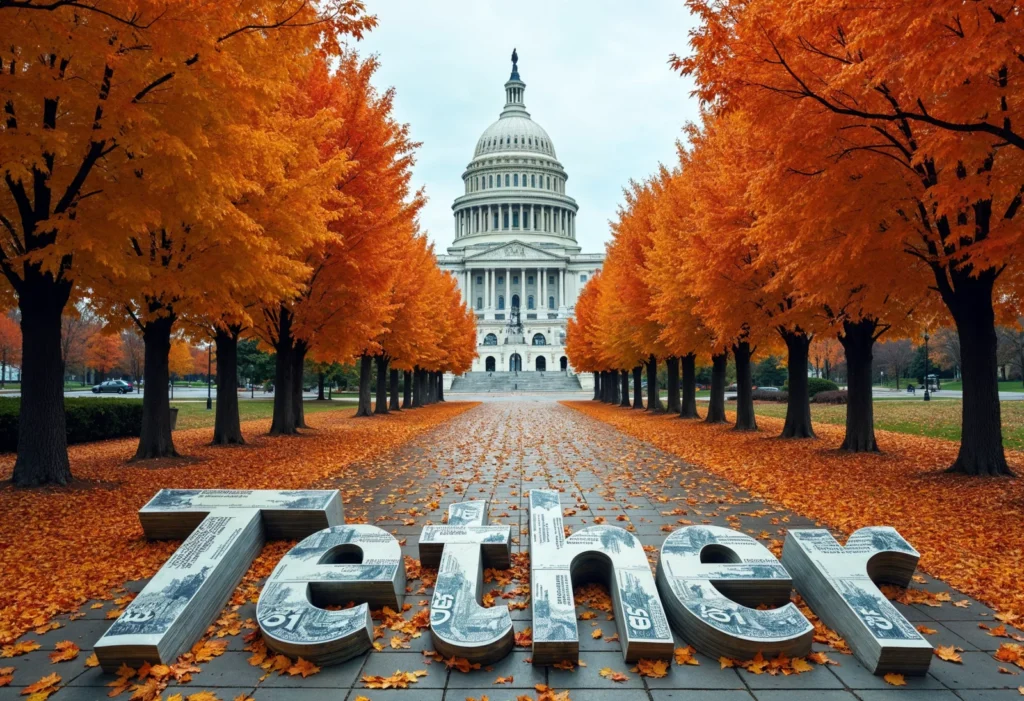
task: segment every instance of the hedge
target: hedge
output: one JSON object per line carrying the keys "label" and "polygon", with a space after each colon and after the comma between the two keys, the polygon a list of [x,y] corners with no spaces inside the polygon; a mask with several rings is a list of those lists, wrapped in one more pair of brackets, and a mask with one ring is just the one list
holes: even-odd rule
{"label": "hedge", "polygon": [[823,391],[816,394],[810,400],[815,403],[836,404],[840,404],[844,405],[848,403],[848,392],[845,390],[837,390],[833,391]]}
{"label": "hedge", "polygon": [[[136,437],[140,435],[142,419],[142,402],[138,400],[112,399],[65,398],[67,440],[70,444],[126,437]],[[17,444],[20,398],[0,397],[0,452],[16,452]]]}
{"label": "hedge", "polygon": [[784,402],[788,402],[788,392],[782,391],[777,391],[773,392],[756,389],[752,391],[752,399],[759,401]]}

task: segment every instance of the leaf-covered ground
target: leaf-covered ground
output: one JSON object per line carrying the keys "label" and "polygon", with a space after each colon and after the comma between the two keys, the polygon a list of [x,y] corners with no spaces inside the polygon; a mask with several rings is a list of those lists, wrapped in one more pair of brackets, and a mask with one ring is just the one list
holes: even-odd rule
{"label": "leaf-covered ground", "polygon": [[[882,430],[959,441],[961,433],[962,401],[958,399],[937,399],[925,403],[919,394],[916,400],[892,399],[874,401],[875,426]],[[1015,450],[1024,450],[1024,401],[1005,401],[1000,403],[1005,447]],[[845,425],[846,406],[840,405],[815,404],[811,403],[812,420],[817,423]],[[781,402],[756,402],[755,413],[759,416],[786,417],[786,404]],[[735,403],[727,403],[727,409],[735,410]]]}
{"label": "leaf-covered ground", "polygon": [[[892,525],[922,554],[922,569],[1001,611],[1024,616],[1024,588],[1020,585],[1024,566],[1024,479],[978,478],[942,474],[956,456],[957,444],[944,440],[883,431],[877,437],[885,453],[848,455],[837,450],[843,438],[843,426],[816,424],[817,440],[779,440],[783,420],[760,415],[758,432],[734,432],[729,425],[708,425],[702,422],[620,408],[593,401],[577,401],[566,405],[656,446],[771,501],[847,533],[868,525]],[[1010,451],[1007,458],[1017,474],[1024,474],[1024,455]]]}
{"label": "leaf-covered ground", "polygon": [[[129,581],[153,575],[179,543],[144,541],[137,512],[160,488],[297,489],[343,472],[346,466],[386,452],[426,430],[471,408],[474,404],[452,402],[370,419],[351,419],[351,411],[322,413],[308,418],[313,429],[301,437],[273,438],[264,435],[269,428],[269,420],[243,423],[243,432],[250,444],[238,447],[210,447],[210,429],[175,431],[175,445],[184,458],[128,463],[136,448],[135,438],[70,447],[71,469],[80,482],[68,489],[15,490],[6,483],[0,490],[0,567],[3,585],[0,589],[0,644],[8,644],[24,632],[46,625],[55,614],[73,610],[91,598],[108,598],[110,590]],[[0,456],[0,479],[9,480],[15,456]]]}

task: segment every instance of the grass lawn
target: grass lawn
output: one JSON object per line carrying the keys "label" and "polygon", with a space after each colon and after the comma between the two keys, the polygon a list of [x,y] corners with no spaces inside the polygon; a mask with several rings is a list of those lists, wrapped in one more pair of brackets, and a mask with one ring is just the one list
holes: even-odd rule
{"label": "grass lawn", "polygon": [[[170,404],[179,408],[176,430],[210,427],[214,426],[216,409],[215,402],[213,409],[207,411],[204,399],[203,401],[174,402]],[[273,400],[251,400],[239,401],[239,412],[241,421],[272,418],[273,412]],[[335,410],[352,410],[354,401],[318,401],[312,400],[304,402],[304,411],[306,415]]]}
{"label": "grass lawn", "polygon": [[[956,441],[960,439],[962,403],[959,399],[934,399],[927,403],[919,398],[915,400],[887,400],[874,402],[874,415],[876,428],[902,433],[941,438]],[[1024,401],[1001,402],[1004,443],[1008,449],[1024,450]],[[844,425],[846,410],[844,405],[820,405],[811,403],[812,421],[825,424]],[[787,412],[785,403],[755,402],[755,414],[783,418]],[[727,402],[727,410],[735,411],[735,402]]]}

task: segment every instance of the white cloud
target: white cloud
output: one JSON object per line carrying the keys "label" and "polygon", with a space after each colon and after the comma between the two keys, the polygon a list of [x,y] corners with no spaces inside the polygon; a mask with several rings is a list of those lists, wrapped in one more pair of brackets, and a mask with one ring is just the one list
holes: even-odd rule
{"label": "white cloud", "polygon": [[362,54],[378,53],[382,64],[376,82],[379,87],[395,86],[397,119],[410,123],[414,139],[422,142],[415,171],[415,185],[425,186],[429,200],[420,221],[441,253],[453,240],[452,200],[463,192],[461,177],[481,132],[496,119],[504,103],[503,83],[509,78],[511,49],[518,49],[520,75],[527,85],[525,103],[534,120],[546,129],[569,176],[567,191],[580,205],[576,236],[585,252],[599,252],[609,237],[608,224],[622,200],[622,189],[630,178],[641,179],[653,173],[660,162],[673,163],[682,125],[697,118],[697,101],[689,95],[693,84],[672,72],[666,64],[670,53],[685,53],[693,20],[680,0],[645,0],[630,7],[611,0],[474,2],[459,0],[383,0],[367,3],[381,23],[358,47]]}

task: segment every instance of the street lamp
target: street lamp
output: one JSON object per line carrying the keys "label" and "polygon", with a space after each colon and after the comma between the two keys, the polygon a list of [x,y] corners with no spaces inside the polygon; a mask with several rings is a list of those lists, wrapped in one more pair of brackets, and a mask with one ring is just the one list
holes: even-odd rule
{"label": "street lamp", "polygon": [[212,364],[212,341],[208,345],[208,393],[206,405],[206,410],[212,410],[212,380],[211,376]]}
{"label": "street lamp", "polygon": [[925,371],[924,382],[925,388],[923,400],[926,401],[930,401],[929,384],[929,365],[928,344],[929,336],[926,329],[923,338],[924,338],[925,358]]}

